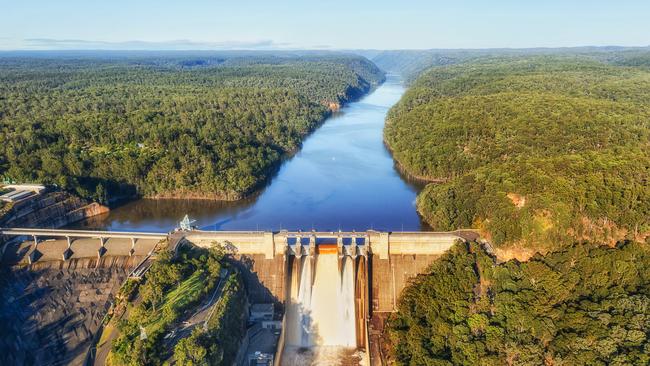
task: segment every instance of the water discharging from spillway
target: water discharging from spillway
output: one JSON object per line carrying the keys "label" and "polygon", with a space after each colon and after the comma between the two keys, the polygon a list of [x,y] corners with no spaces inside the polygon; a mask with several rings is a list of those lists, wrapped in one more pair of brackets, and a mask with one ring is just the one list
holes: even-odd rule
{"label": "water discharging from spillway", "polygon": [[287,307],[285,350],[282,360],[282,365],[341,365],[341,358],[358,358],[356,350],[357,344],[355,306],[355,259],[345,256],[339,269],[338,254],[321,254],[314,257],[304,256],[300,258],[295,258],[291,276],[290,302]]}

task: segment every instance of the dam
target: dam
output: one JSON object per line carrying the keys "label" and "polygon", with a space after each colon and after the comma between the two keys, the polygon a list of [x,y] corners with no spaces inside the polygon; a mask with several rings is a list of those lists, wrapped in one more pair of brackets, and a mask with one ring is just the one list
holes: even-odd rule
{"label": "dam", "polygon": [[[64,230],[1,229],[0,246],[4,238],[19,238],[0,248],[4,262],[16,267],[33,269],[43,265],[50,265],[77,274],[78,263],[88,263],[92,266],[117,260],[128,262],[128,276],[141,276],[151,263],[150,254],[166,246],[172,250],[187,244],[209,247],[217,242],[230,251],[241,271],[251,303],[273,303],[285,316],[280,348],[288,351],[299,350],[299,355],[281,351],[275,359],[298,365],[325,347],[328,354],[335,348],[364,350],[370,363],[379,364],[382,355],[373,351],[384,316],[395,310],[400,292],[411,278],[425,270],[427,266],[455,242],[464,238],[465,232],[432,233],[415,211],[415,198],[424,184],[401,175],[383,141],[383,128],[387,111],[401,98],[405,88],[398,75],[389,75],[384,83],[366,97],[345,106],[326,120],[303,144],[298,152],[279,167],[279,171],[259,193],[239,202],[220,202],[173,199],[140,199],[87,219],[79,212],[63,221],[53,209],[45,212],[42,223],[23,221],[2,222],[2,226],[54,227],[65,226]],[[202,230],[166,232],[185,214],[192,216]],[[321,231],[288,231],[283,228],[304,229],[318,227]],[[302,359],[288,359],[295,355]],[[375,230],[352,231],[367,228]]]}
{"label": "dam", "polygon": [[[467,231],[445,232],[383,232],[371,230],[360,232],[276,231],[220,231],[178,230],[168,233],[139,233],[80,230],[63,230],[0,228],[1,235],[29,237],[33,240],[12,243],[14,250],[2,249],[6,252],[14,252],[16,248],[23,251],[31,262],[46,259],[64,261],[81,256],[74,251],[99,258],[103,256],[128,256],[153,250],[156,242],[165,242],[169,250],[175,251],[179,246],[190,244],[207,248],[219,244],[230,253],[242,272],[251,303],[273,303],[284,312],[283,331],[278,359],[287,358],[287,363],[297,363],[290,357],[319,358],[319,350],[328,355],[340,350],[364,350],[368,358],[368,364],[382,364],[377,350],[373,350],[373,319],[382,319],[387,314],[396,310],[399,294],[411,278],[426,270],[427,266],[457,242],[464,241],[474,233]],[[92,249],[80,250],[83,245]]]}
{"label": "dam", "polygon": [[[231,252],[241,271],[251,303],[272,303],[285,315],[281,348],[288,350],[308,350],[350,348],[364,350],[373,364],[381,357],[368,349],[377,343],[372,340],[379,331],[372,325],[394,310],[402,288],[456,241],[463,238],[463,233],[426,233],[429,227],[421,221],[414,208],[416,195],[423,185],[401,175],[383,142],[383,127],[388,109],[397,102],[405,90],[398,75],[389,75],[385,83],[361,100],[351,103],[335,113],[305,141],[299,152],[281,165],[277,174],[260,193],[239,202],[224,202],[148,199],[134,201],[97,216],[70,224],[61,231],[35,231],[28,229],[3,229],[5,238],[20,235],[23,240],[1,248],[5,260],[10,263],[33,267],[46,262],[65,268],[73,267],[78,261],[103,262],[118,258],[135,262],[137,267],[129,270],[137,275],[145,272],[151,261],[139,262],[166,244],[171,251],[186,243],[208,248],[217,242]],[[167,232],[185,213],[193,216],[201,230]],[[292,354],[287,352],[275,358],[298,364],[305,360],[287,360]],[[317,227],[322,231],[288,231],[283,228],[304,229]],[[6,223],[2,226],[18,226],[22,223]]]}

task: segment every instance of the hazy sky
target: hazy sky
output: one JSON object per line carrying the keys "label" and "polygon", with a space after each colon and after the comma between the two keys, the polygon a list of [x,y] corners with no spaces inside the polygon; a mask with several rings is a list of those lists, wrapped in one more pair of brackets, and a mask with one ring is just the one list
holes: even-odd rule
{"label": "hazy sky", "polygon": [[284,48],[366,48],[389,49],[422,48],[552,47],[557,46],[606,45],[650,46],[650,0],[455,0],[437,1],[395,0],[345,0],[314,1],[274,0],[190,0],[180,1],[148,0],[0,0],[0,49],[217,49],[232,48],[255,49]]}

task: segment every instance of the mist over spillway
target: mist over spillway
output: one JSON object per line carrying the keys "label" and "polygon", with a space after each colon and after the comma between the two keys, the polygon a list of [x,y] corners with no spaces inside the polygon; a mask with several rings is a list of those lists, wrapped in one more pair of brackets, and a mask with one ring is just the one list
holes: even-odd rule
{"label": "mist over spillway", "polygon": [[323,357],[335,359],[340,351],[356,349],[357,345],[355,305],[355,259],[346,255],[339,264],[339,256],[335,253],[295,258],[291,273],[290,301],[287,305],[285,335],[286,333],[285,353],[283,357],[283,364],[321,362]]}

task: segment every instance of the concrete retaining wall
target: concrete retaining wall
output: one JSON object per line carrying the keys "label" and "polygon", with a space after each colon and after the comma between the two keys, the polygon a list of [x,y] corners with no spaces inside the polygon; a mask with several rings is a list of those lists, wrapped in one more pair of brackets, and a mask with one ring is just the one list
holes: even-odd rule
{"label": "concrete retaining wall", "polygon": [[439,255],[444,253],[461,238],[455,234],[445,233],[390,233],[388,237],[389,255]]}
{"label": "concrete retaining wall", "polygon": [[194,231],[186,235],[185,239],[195,245],[202,247],[209,247],[216,243],[223,245],[237,254],[262,254],[268,259],[273,259],[275,255],[284,253],[284,246],[279,246],[279,250],[276,254],[276,247],[274,240],[274,234],[270,232],[208,232]]}
{"label": "concrete retaining wall", "polygon": [[317,237],[334,237],[338,235],[345,237],[353,236],[367,238],[371,251],[382,259],[388,259],[389,255],[409,255],[413,254],[426,255],[438,255],[443,253],[447,250],[458,240],[464,240],[459,236],[453,233],[413,232],[402,232],[396,233],[369,231],[352,233],[348,232],[299,232],[281,232],[277,233],[267,232],[224,232],[193,231],[186,234],[185,239],[198,246],[209,247],[214,243],[219,243],[231,249],[234,253],[242,255],[247,254],[263,254],[268,259],[272,259],[277,255],[285,255],[288,237],[299,235],[304,238],[313,235]]}

